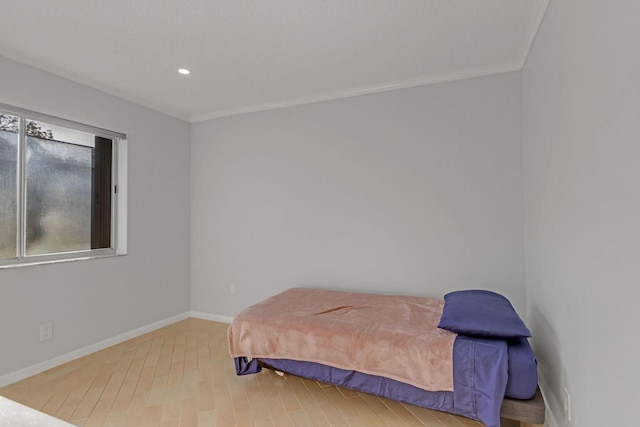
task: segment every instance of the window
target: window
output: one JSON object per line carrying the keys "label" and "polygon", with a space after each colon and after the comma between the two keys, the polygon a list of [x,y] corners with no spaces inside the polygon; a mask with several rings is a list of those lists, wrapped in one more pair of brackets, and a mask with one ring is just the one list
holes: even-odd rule
{"label": "window", "polygon": [[124,193],[123,182],[126,178],[124,172],[119,172],[119,163],[124,163],[126,139],[125,135],[27,111],[0,104],[0,266],[27,264],[112,255],[124,253],[125,222],[123,209],[127,203],[118,203],[118,196]]}

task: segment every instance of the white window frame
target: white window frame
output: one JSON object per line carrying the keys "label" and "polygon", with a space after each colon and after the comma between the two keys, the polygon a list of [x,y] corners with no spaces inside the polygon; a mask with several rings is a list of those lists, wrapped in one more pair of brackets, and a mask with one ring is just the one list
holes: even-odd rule
{"label": "white window frame", "polygon": [[[127,254],[127,156],[128,142],[126,134],[107,130],[60,118],[0,103],[0,112],[5,113],[19,117],[20,127],[18,146],[17,171],[17,227],[16,250],[17,254],[16,258],[0,259],[0,269],[24,266],[84,260],[117,256]],[[111,205],[111,244],[110,248],[94,249],[38,255],[26,255],[26,214],[25,210],[26,202],[26,183],[24,167],[26,161],[24,157],[26,142],[26,133],[25,124],[27,119],[39,121],[52,125],[88,133],[112,140]]]}

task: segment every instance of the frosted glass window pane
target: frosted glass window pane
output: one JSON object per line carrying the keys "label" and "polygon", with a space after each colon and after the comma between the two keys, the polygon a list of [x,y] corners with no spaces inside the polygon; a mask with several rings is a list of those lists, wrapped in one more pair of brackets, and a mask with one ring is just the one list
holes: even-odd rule
{"label": "frosted glass window pane", "polygon": [[16,177],[18,136],[18,117],[0,113],[0,259],[12,258],[16,258],[17,216],[17,188]]}
{"label": "frosted glass window pane", "polygon": [[[41,138],[30,136],[26,137],[26,255],[33,255],[58,253],[91,249],[92,160],[92,148],[84,144],[79,145],[55,140],[56,136],[48,125],[37,123]],[[27,126],[27,135],[34,135]]]}
{"label": "frosted glass window pane", "polygon": [[[0,103],[0,205],[0,270],[7,266],[92,257],[111,256],[118,253],[114,236],[123,236],[127,229],[116,230],[117,219],[114,214],[122,210],[117,206],[115,178],[118,146],[127,147],[121,141],[122,135],[89,126],[12,107]],[[45,121],[33,120],[34,115]]]}

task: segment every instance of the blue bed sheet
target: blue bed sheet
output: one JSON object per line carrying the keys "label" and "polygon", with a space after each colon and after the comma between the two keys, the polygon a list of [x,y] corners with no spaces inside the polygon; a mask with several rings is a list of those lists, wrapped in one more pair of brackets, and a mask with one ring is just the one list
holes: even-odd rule
{"label": "blue bed sheet", "polygon": [[504,396],[515,399],[530,399],[535,395],[538,383],[537,368],[537,360],[527,338],[519,338],[508,341],[508,379]]}
{"label": "blue bed sheet", "polygon": [[[455,339],[453,355],[453,373],[454,391],[427,391],[392,379],[335,368],[316,363],[283,359],[259,359],[264,363],[276,369],[296,375],[364,392],[414,405],[460,415],[480,421],[488,427],[500,427],[500,409],[507,385],[509,367],[508,360],[509,354],[507,342],[503,340],[496,340],[459,336]],[[256,359],[249,361],[245,358],[236,358],[235,363],[237,375],[253,374],[261,370]]]}

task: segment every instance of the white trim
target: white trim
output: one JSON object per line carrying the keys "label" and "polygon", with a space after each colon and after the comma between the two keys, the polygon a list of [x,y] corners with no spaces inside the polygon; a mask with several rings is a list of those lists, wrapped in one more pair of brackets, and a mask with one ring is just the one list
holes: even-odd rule
{"label": "white trim", "polygon": [[[362,95],[418,86],[435,84],[520,70],[528,53],[528,47],[515,62],[467,70],[450,72],[437,75],[430,75],[404,81],[399,81],[364,87],[347,89],[296,98],[280,100],[270,103],[246,106],[233,109],[214,111],[200,115],[186,116],[176,111],[172,111],[157,104],[145,101],[116,89],[48,64],[43,64],[18,52],[0,48],[0,54],[14,61],[36,69],[43,70],[64,79],[87,86],[132,103],[190,123],[243,114],[316,103]],[[541,9],[545,10],[549,0],[545,0],[545,4]],[[529,37],[532,42],[535,36],[535,32]],[[544,13],[541,13],[539,20],[541,20]]]}
{"label": "white trim", "polygon": [[[98,252],[85,256],[80,256],[73,258],[66,258],[59,256],[62,254],[55,254],[58,256],[44,257],[37,257],[35,261],[15,262],[16,258],[12,258],[0,261],[0,270],[4,269],[19,268],[33,266],[81,261],[97,259],[117,257],[117,256],[126,255],[126,253],[119,254],[114,251],[105,251],[95,250],[91,252]],[[84,252],[77,252],[77,254],[85,253],[89,253],[89,251]],[[70,253],[64,253],[64,256],[69,256]]]}
{"label": "white trim", "polygon": [[399,81],[364,87],[347,89],[302,97],[286,99],[264,104],[253,105],[190,116],[186,116],[179,112],[136,97],[117,89],[49,64],[45,64],[38,60],[6,47],[0,48],[0,54],[12,60],[36,69],[43,70],[59,77],[81,84],[144,107],[178,119],[192,123],[230,116],[308,104],[404,88],[448,82],[493,74],[497,74],[521,70],[526,62],[532,45],[551,0],[543,0],[537,13],[532,20],[529,33],[526,37],[526,43],[514,62],[469,70],[455,71],[438,75],[431,75],[405,81]]}
{"label": "white trim", "polygon": [[428,75],[414,79],[384,83],[377,85],[347,89],[300,97],[281,100],[263,104],[258,104],[223,110],[213,111],[209,113],[187,116],[151,102],[145,101],[116,89],[48,64],[46,67],[38,61],[26,57],[21,53],[0,48],[0,55],[33,68],[46,71],[61,78],[93,88],[135,104],[190,123],[194,123],[219,118],[309,104],[405,88],[449,82],[494,74],[498,74],[520,70],[528,57],[529,52],[550,0],[544,0],[534,21],[531,30],[527,38],[527,43],[514,62],[467,70],[449,72],[438,75]]}
{"label": "white trim", "polygon": [[412,87],[442,83],[516,71],[521,70],[520,61],[468,70],[450,72],[438,75],[432,75],[410,80],[398,81],[371,86],[353,88],[304,97],[292,98],[264,104],[242,107],[234,109],[217,111],[207,114],[193,116],[188,120],[192,123],[237,115],[290,107],[340,99]]}
{"label": "white trim", "polygon": [[532,22],[532,27],[527,41],[523,48],[520,58],[519,65],[518,69],[522,69],[524,66],[531,50],[534,41],[540,27],[549,5],[550,0],[543,0],[537,13],[531,22]]}
{"label": "white trim", "polygon": [[0,387],[7,385],[31,376],[76,359],[120,343],[182,320],[189,318],[190,312],[186,312],[164,319],[99,342],[68,353],[8,374],[0,376]]}
{"label": "white trim", "polygon": [[229,324],[233,321],[234,317],[212,314],[200,312],[192,311],[190,313],[190,317],[198,319],[207,320],[225,323]]}
{"label": "white trim", "polygon": [[114,241],[117,255],[125,255],[129,252],[127,248],[128,242],[128,172],[128,139],[117,139],[115,143],[117,159],[115,163],[116,168],[115,185],[117,185],[117,192],[115,192],[115,207],[117,210],[115,214],[112,218],[116,221],[115,227],[116,235]]}

